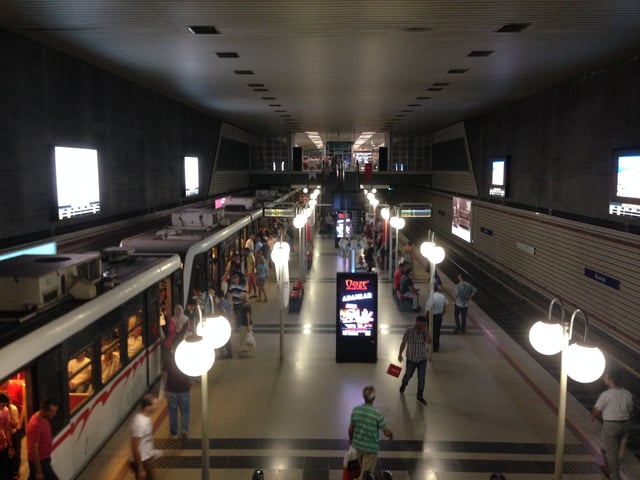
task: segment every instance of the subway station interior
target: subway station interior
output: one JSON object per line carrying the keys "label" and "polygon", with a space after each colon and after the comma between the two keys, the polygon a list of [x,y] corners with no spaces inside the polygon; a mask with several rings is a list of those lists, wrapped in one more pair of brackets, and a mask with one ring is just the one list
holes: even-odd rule
{"label": "subway station interior", "polygon": [[[161,393],[163,303],[188,306],[193,291],[227,287],[225,265],[252,235],[273,231],[289,240],[288,278],[272,263],[265,280],[265,302],[250,298],[256,347],[247,354],[234,324],[230,349],[216,349],[216,361],[204,376],[193,375],[189,433],[174,439],[164,398],[153,412],[154,446],[163,453],[152,463],[156,480],[191,478],[235,480],[337,480],[343,478],[351,409],[362,402],[362,388],[373,384],[377,393],[374,404],[393,433],[393,440],[380,436],[375,479],[426,480],[488,480],[499,473],[509,480],[640,478],[640,130],[640,4],[636,0],[571,2],[402,0],[342,1],[42,0],[4,0],[0,6],[0,171],[3,177],[0,215],[0,392],[19,386],[24,425],[47,397],[60,402],[53,428],[52,463],[61,479],[100,480],[136,478],[130,467],[130,423],[145,392]],[[416,399],[416,378],[399,393],[405,364],[397,359],[403,335],[427,309],[436,274],[449,305],[444,314],[439,350],[428,352],[424,405]],[[607,470],[601,420],[591,417],[596,400],[606,388],[603,371],[619,372],[634,401],[628,436],[620,451],[620,477]],[[354,298],[340,288],[346,277],[372,282],[371,330],[346,333],[341,298]],[[405,250],[411,251],[414,280],[419,292],[416,311],[397,297],[392,277]],[[598,347],[604,363],[595,378],[577,382],[568,358],[572,346]],[[565,344],[552,355],[542,355],[529,334],[537,320],[559,321]],[[478,289],[470,304],[466,333],[456,331],[453,306],[459,273]],[[94,373],[87,391],[79,392],[65,364],[82,352]],[[22,446],[11,480],[28,478],[26,438],[16,439]],[[104,376],[105,347],[123,360],[115,373]],[[301,227],[283,228],[304,211],[308,218]],[[371,265],[364,260],[369,238],[376,247]],[[387,372],[390,363],[403,368],[399,378]],[[445,257],[433,262],[434,247],[441,247]],[[141,348],[130,351],[133,335]]]}

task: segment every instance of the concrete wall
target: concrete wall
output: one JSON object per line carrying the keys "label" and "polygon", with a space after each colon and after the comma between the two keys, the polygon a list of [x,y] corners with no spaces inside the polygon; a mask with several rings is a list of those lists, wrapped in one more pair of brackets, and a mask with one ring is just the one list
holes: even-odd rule
{"label": "concrete wall", "polygon": [[[207,195],[220,128],[220,122],[200,112],[93,67],[7,32],[0,31],[0,175],[2,182],[0,197],[0,247],[60,233],[84,226],[152,211],[158,208],[180,205],[184,201],[183,156],[197,156],[200,160],[200,193]],[[94,148],[98,150],[101,191],[101,214],[61,222],[57,220],[53,150],[55,145]]]}

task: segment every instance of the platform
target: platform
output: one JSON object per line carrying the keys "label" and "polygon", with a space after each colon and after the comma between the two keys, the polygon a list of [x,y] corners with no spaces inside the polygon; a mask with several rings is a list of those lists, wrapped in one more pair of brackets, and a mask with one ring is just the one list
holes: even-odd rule
{"label": "platform", "polygon": [[[427,368],[426,407],[417,402],[415,377],[403,395],[399,393],[400,380],[385,373],[390,362],[396,362],[403,331],[414,323],[415,312],[401,313],[393,301],[386,273],[380,275],[378,363],[335,363],[335,274],[348,266],[330,237],[315,237],[313,267],[306,278],[304,299],[299,313],[285,312],[284,358],[280,360],[279,311],[273,277],[267,284],[268,303],[252,302],[257,348],[253,357],[217,360],[208,376],[211,479],[249,480],[255,468],[264,470],[266,480],[341,480],[342,458],[347,447],[347,431],[351,409],[362,402],[362,387],[372,383],[377,391],[376,407],[383,413],[395,440],[382,440],[377,469],[390,470],[395,480],[488,480],[493,472],[502,472],[508,480],[546,480],[552,477],[557,423],[558,379],[552,377],[475,305],[471,305],[466,335],[453,335],[452,304],[445,315],[440,351],[433,354]],[[188,440],[170,439],[166,407],[156,415],[155,443],[165,454],[156,464],[156,480],[173,480],[201,477],[200,383],[192,386],[190,431]],[[588,410],[571,397],[568,397],[564,479],[601,479],[598,437],[600,423],[591,420]],[[127,477],[128,429],[126,422],[80,475],[80,480],[109,480]],[[626,480],[640,479],[640,467],[635,456],[627,454],[623,462]],[[423,308],[427,290],[425,269],[417,268],[417,285],[421,290],[420,304]],[[451,299],[453,284],[449,278],[442,277],[444,292]],[[297,255],[291,255],[291,279],[297,278]]]}

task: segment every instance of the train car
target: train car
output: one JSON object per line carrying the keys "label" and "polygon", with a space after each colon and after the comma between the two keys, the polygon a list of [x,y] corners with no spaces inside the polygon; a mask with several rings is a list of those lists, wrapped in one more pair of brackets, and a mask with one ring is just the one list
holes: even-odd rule
{"label": "train car", "polygon": [[[262,207],[247,212],[244,206],[249,204],[243,196],[244,201],[239,209],[232,208],[216,209],[209,208],[189,209],[172,214],[171,225],[159,230],[150,231],[123,239],[119,246],[124,249],[131,249],[139,253],[178,253],[183,261],[183,298],[189,299],[194,289],[205,292],[208,287],[220,288],[227,261],[233,253],[241,251],[249,235],[266,226]],[[299,191],[293,190],[274,199],[262,198],[260,203],[277,206],[290,201]]]}
{"label": "train car", "polygon": [[[129,255],[112,251],[103,256],[99,253],[52,255],[23,255],[0,262],[0,359],[0,390],[6,390],[12,400],[28,420],[44,399],[51,398],[59,405],[57,416],[52,420],[53,444],[52,464],[60,478],[69,479],[75,478],[160,376],[160,304],[178,302],[181,297],[181,260],[178,255]],[[20,446],[27,448],[25,439]]]}

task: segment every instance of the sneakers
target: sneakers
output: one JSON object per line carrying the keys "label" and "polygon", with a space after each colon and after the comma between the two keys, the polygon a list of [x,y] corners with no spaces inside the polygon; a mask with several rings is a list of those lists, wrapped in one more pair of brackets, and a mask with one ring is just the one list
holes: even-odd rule
{"label": "sneakers", "polygon": [[406,386],[405,385],[401,385],[401,386],[399,390],[399,391],[401,394],[404,393],[404,392],[406,388]]}
{"label": "sneakers", "polygon": [[427,405],[427,401],[423,398],[422,397],[418,397],[417,400],[420,403],[425,406]]}

